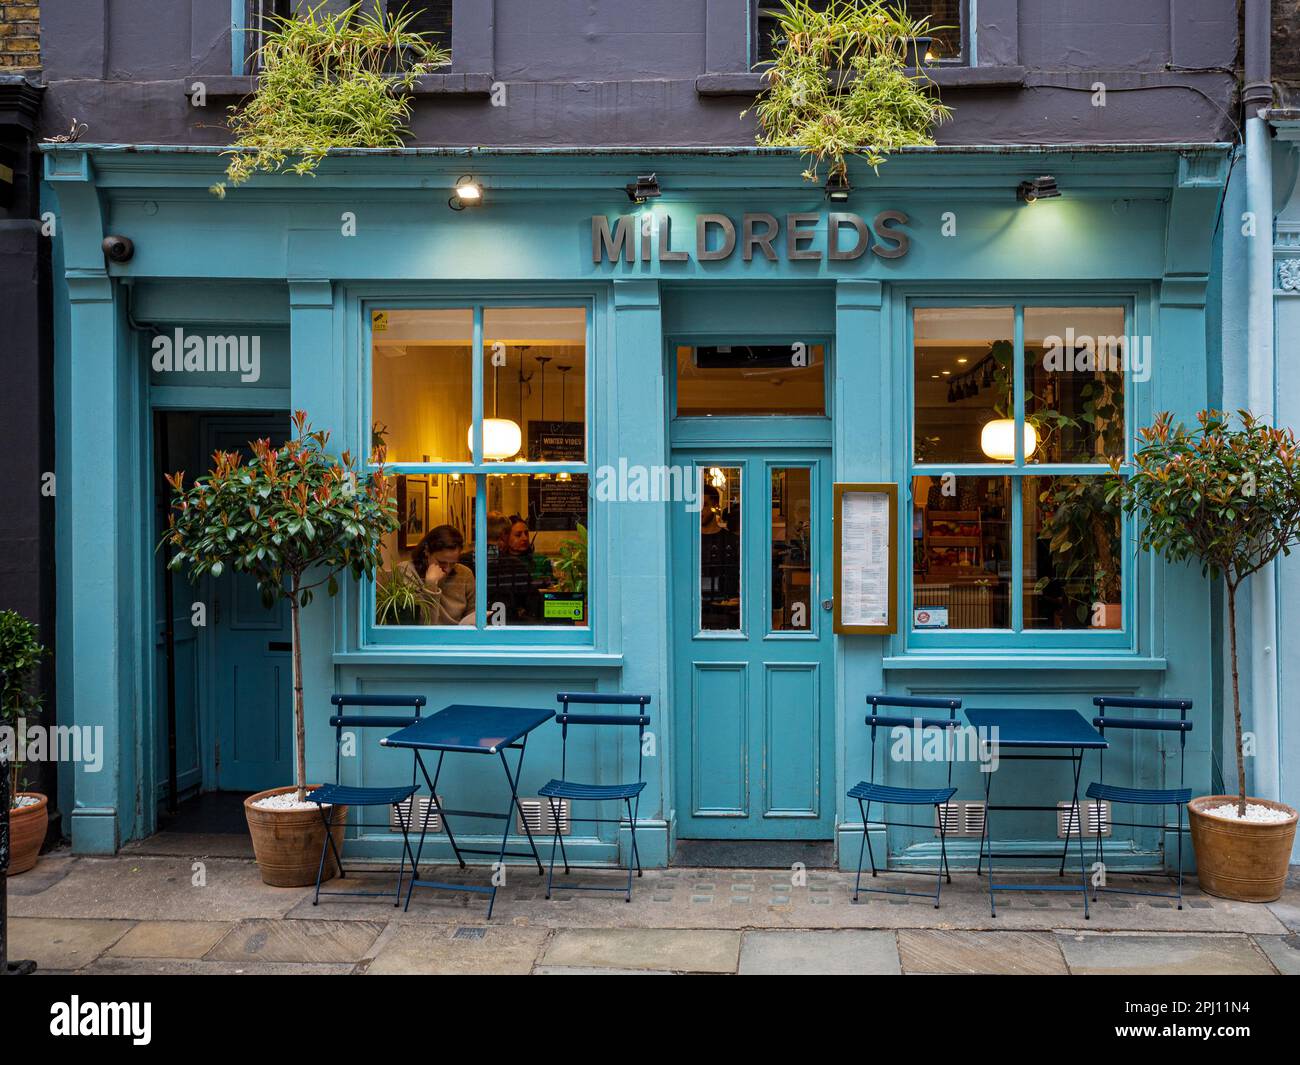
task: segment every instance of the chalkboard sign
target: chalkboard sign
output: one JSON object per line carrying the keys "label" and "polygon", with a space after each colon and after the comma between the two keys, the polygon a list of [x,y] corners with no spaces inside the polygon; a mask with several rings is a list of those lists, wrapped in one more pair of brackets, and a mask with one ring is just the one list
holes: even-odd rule
{"label": "chalkboard sign", "polygon": [[835,535],[835,565],[834,632],[848,634],[891,634],[897,632],[897,485],[890,483],[842,483],[834,485]]}

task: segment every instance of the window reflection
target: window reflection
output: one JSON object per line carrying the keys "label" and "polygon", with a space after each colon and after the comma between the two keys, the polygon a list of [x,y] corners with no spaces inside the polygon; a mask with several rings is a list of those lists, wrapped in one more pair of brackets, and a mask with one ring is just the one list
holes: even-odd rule
{"label": "window reflection", "polygon": [[1105,500],[1111,478],[1104,476],[1027,477],[1024,486],[1024,626],[1028,629],[1118,629],[1122,627],[1122,524],[1118,506]]}
{"label": "window reflection", "polygon": [[741,470],[737,467],[715,467],[704,468],[700,523],[700,629],[713,631],[741,629]]}
{"label": "window reflection", "polygon": [[947,476],[914,476],[913,481],[913,627],[919,629],[1005,629],[1010,627],[1011,542],[1010,537],[1010,481],[1007,477]]}
{"label": "window reflection", "polygon": [[773,631],[806,630],[811,627],[812,568],[811,558],[812,546],[811,471],[805,466],[771,469],[771,579],[772,627]]}

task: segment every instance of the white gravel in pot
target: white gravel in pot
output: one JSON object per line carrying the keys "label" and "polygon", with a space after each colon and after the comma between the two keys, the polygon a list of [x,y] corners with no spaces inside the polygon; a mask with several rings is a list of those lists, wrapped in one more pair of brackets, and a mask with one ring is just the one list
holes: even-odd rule
{"label": "white gravel in pot", "polygon": [[[282,811],[318,810],[318,803],[306,801],[299,801],[295,789],[287,792],[264,797],[255,801],[252,805],[260,809],[266,809]],[[322,804],[327,808],[332,804]]]}
{"label": "white gravel in pot", "polygon": [[33,796],[26,795],[16,796],[12,804],[12,808],[21,808],[39,805],[40,799]]}
{"label": "white gravel in pot", "polygon": [[1268,806],[1248,802],[1246,806],[1246,814],[1244,818],[1239,817],[1237,803],[1231,803],[1201,810],[1202,814],[1227,820],[1261,823],[1280,823],[1289,821],[1292,817],[1288,812]]}

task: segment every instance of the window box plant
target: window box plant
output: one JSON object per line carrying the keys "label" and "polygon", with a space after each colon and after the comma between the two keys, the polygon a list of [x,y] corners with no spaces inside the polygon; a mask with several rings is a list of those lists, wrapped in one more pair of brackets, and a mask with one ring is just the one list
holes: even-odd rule
{"label": "window box plant", "polygon": [[[0,611],[0,724],[17,731],[20,719],[33,717],[41,711],[41,696],[33,690],[33,673],[46,651],[39,641],[38,626],[13,610]],[[38,792],[21,790],[22,752],[5,750],[7,743],[0,743],[0,773],[4,774],[7,786],[10,849],[8,875],[15,875],[28,871],[35,866],[48,829],[48,799]]]}
{"label": "window box plant", "polygon": [[1197,426],[1190,429],[1165,412],[1139,434],[1143,445],[1134,455],[1131,475],[1112,481],[1113,496],[1130,512],[1143,516],[1140,544],[1172,562],[1196,561],[1211,580],[1222,580],[1226,595],[1238,794],[1201,796],[1189,802],[1190,824],[1201,887],[1212,895],[1252,902],[1275,901],[1283,889],[1296,830],[1297,811],[1280,802],[1248,796],[1236,640],[1236,601],[1243,582],[1300,543],[1300,454],[1293,431],[1264,424],[1247,411],[1238,411],[1241,427],[1234,429],[1226,412],[1211,410],[1199,412]]}
{"label": "window box plant", "polygon": [[[397,530],[398,520],[380,450],[376,455],[377,471],[361,476],[348,450],[337,459],[327,452],[328,432],[313,431],[303,410],[293,415],[296,436],[277,449],[266,440],[253,441],[248,464],[238,452],[215,452],[213,470],[186,488],[183,473],[167,475],[174,494],[164,541],[173,551],[170,568],[187,570],[192,581],[207,575],[218,577],[228,566],[255,579],[265,602],[287,599],[291,615],[295,780],[292,786],[274,788],[249,797],[244,804],[255,853],[264,881],[275,886],[302,886],[314,883],[324,840],[324,827],[317,805],[306,801],[307,785],[302,660],[301,613],[321,586],[333,597],[339,591],[339,574],[372,578],[378,565],[383,537]],[[336,842],[341,848],[346,812],[334,811]],[[338,872],[331,855],[329,877]]]}

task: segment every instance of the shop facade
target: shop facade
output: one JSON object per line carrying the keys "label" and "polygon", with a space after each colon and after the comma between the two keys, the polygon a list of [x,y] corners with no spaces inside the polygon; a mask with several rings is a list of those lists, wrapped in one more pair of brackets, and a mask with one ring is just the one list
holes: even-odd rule
{"label": "shop facade", "polygon": [[[969,705],[1088,706],[1097,693],[1189,696],[1196,701],[1186,781],[1197,793],[1212,790],[1216,674],[1210,588],[1198,573],[1137,553],[1131,525],[1102,504],[1097,486],[1157,410],[1190,418],[1211,400],[1216,364],[1216,221],[1231,150],[1215,144],[1112,149],[937,148],[898,153],[878,171],[853,166],[850,200],[830,204],[792,153],[755,150],[403,150],[331,157],[314,179],[268,178],[219,199],[207,192],[223,167],[217,150],[63,145],[45,152],[45,193],[61,221],[55,253],[61,719],[104,728],[104,767],[65,774],[74,850],[102,854],[152,832],[169,792],[270,788],[290,779],[287,626],[234,578],[198,587],[163,577],[156,546],[160,472],[201,469],[209,451],[287,432],[289,412],[302,409],[338,450],[386,446],[404,526],[385,546],[386,576],[313,603],[302,626],[310,774],[332,773],[331,692],[422,692],[433,707],[458,702],[550,706],[561,689],[649,693],[652,725],[637,835],[643,863],[668,864],[680,839],[857,841],[845,790],[867,773],[866,694],[956,694]],[[832,486],[850,481],[898,486],[896,633],[837,634]],[[459,595],[406,614],[383,586],[426,545],[469,574]],[[1108,754],[1107,771],[1156,787],[1178,764],[1143,734]],[[578,770],[592,780],[615,780],[637,757],[612,735],[578,748]],[[566,848],[582,862],[626,861],[627,831],[572,828]],[[394,753],[364,744],[344,770],[353,784],[398,781],[411,767]],[[559,728],[533,736],[520,788],[526,801],[559,769]],[[1148,865],[1173,836],[1117,829],[1109,860]],[[472,805],[500,781],[449,762],[446,789]],[[937,835],[914,829],[886,841],[895,865],[934,855]],[[1018,777],[1047,806],[1069,798],[1069,780],[1045,768]],[[944,769],[921,756],[888,763],[886,780],[920,784]],[[956,861],[975,860],[978,805],[947,840]],[[396,857],[401,837],[378,829],[350,842],[353,853]],[[1050,816],[1014,826],[1012,851],[1056,838]],[[447,197],[466,175],[483,187],[482,206],[451,211]],[[1062,196],[1026,204],[1016,187],[1050,173]],[[983,797],[980,766],[957,765],[958,801]],[[663,194],[634,206],[622,187],[653,171]],[[105,261],[107,235],[131,238],[129,261]]]}

